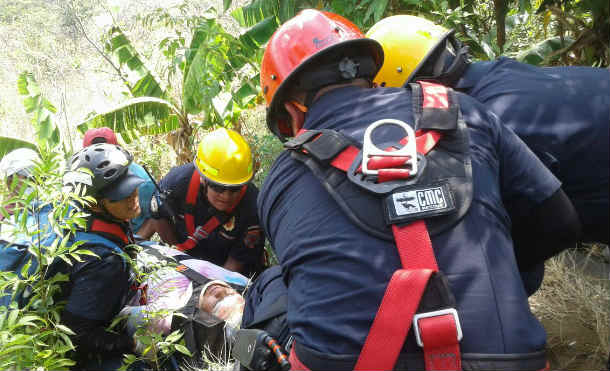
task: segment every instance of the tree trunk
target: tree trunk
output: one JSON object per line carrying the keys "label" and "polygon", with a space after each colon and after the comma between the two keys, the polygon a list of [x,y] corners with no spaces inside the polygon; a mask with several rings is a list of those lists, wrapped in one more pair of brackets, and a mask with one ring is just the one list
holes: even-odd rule
{"label": "tree trunk", "polygon": [[173,148],[177,156],[177,161],[178,165],[185,164],[189,162],[192,162],[195,156],[193,150],[194,144],[192,140],[193,130],[189,122],[183,122],[181,119],[181,128],[175,131],[170,133],[167,137],[167,141],[169,145]]}
{"label": "tree trunk", "polygon": [[506,41],[505,28],[505,20],[507,12],[507,0],[494,0],[495,10],[495,14],[497,37],[497,43],[499,47],[501,52],[503,52],[503,48]]}

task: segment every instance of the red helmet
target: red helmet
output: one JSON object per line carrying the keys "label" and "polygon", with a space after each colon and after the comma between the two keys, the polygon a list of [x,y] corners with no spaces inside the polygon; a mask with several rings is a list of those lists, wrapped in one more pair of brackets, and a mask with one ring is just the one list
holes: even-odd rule
{"label": "red helmet", "polygon": [[84,136],[83,141],[83,147],[87,147],[93,144],[100,143],[108,143],[118,145],[117,137],[113,130],[107,127],[102,127],[98,128],[94,128],[88,129]]}
{"label": "red helmet", "polygon": [[[361,77],[373,78],[383,63],[383,51],[381,45],[374,40],[365,38],[363,33],[351,22],[343,17],[332,13],[307,8],[282,25],[272,36],[266,48],[261,65],[261,85],[267,104],[267,123],[270,130],[281,139],[290,133],[290,129],[286,124],[286,113],[283,106],[284,96],[291,86],[297,86],[304,91],[318,90],[324,86]],[[353,64],[347,63],[349,71],[347,75],[337,62],[344,56],[355,57],[365,57],[368,62],[363,64],[358,59],[354,69]],[[299,76],[305,71],[314,70],[320,73],[324,78],[310,78],[299,80]]]}

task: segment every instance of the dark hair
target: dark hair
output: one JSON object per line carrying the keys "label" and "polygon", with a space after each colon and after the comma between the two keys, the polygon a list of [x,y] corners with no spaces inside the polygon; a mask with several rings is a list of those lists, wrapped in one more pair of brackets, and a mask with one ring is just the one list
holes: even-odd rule
{"label": "dark hair", "polygon": [[107,143],[108,142],[106,138],[102,137],[96,137],[92,139],[91,144],[103,143]]}

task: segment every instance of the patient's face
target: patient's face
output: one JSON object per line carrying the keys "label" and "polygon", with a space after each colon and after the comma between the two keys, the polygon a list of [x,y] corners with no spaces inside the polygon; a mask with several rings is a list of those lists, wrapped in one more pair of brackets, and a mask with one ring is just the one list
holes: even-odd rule
{"label": "patient's face", "polygon": [[216,284],[210,285],[203,294],[199,301],[200,309],[206,312],[226,321],[231,319],[238,315],[240,316],[243,311],[244,301],[243,297],[231,287],[218,283],[220,284]]}

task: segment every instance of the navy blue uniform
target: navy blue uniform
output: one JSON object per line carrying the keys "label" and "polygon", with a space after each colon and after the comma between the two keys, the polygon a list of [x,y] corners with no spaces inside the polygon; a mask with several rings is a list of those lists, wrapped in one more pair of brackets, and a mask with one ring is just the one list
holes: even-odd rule
{"label": "navy blue uniform", "polygon": [[[288,289],[288,323],[297,344],[325,354],[338,355],[354,355],[360,352],[391,276],[401,265],[394,243],[373,237],[354,225],[309,170],[286,153],[282,153],[275,162],[265,182],[258,200],[260,219],[282,266]],[[439,267],[447,276],[456,299],[464,336],[460,346],[463,353],[488,353],[499,354],[536,352],[544,348],[546,339],[544,329],[531,313],[516,263],[510,234],[511,222],[502,203],[502,197],[525,197],[538,205],[559,190],[561,184],[512,131],[504,126],[479,103],[459,93],[459,104],[469,132],[474,188],[471,209],[457,225],[433,237],[432,242]],[[364,89],[351,86],[334,90],[322,96],[309,110],[304,127],[308,129],[335,129],[362,143],[364,131],[369,124],[380,119],[396,119],[413,124],[411,94],[409,90],[392,88]],[[380,143],[405,136],[401,130],[390,126],[376,129],[374,141]],[[412,338],[407,343],[409,353],[416,347]]]}
{"label": "navy blue uniform", "polygon": [[[69,272],[69,282],[63,286],[60,300],[68,301],[62,313],[62,322],[69,327],[76,333],[73,342],[77,349],[79,368],[92,367],[97,370],[102,366],[96,363],[98,355],[105,364],[119,367],[123,353],[132,353],[134,346],[133,340],[126,334],[122,333],[107,332],[106,329],[128,300],[128,296],[133,279],[129,264],[116,252],[127,245],[123,239],[107,233],[97,233],[105,239],[116,245],[116,251],[112,251],[105,245],[98,245],[95,240],[86,240],[87,245],[83,248],[89,249],[97,253],[101,258],[81,254],[82,262],[75,262],[71,267],[65,266],[61,270]],[[121,226],[128,235],[127,225]]]}
{"label": "navy blue uniform", "polygon": [[[244,196],[237,207],[233,211],[227,222],[215,229],[207,238],[200,241],[196,247],[187,252],[191,256],[209,261],[217,265],[223,266],[229,256],[246,266],[245,274],[253,274],[261,267],[264,248],[264,237],[259,225],[256,209],[256,199],[258,195],[258,189],[250,183]],[[190,163],[172,168],[168,174],[160,181],[160,189],[165,190],[170,190],[169,202],[178,218],[175,227],[176,237],[181,244],[188,236],[184,219],[186,197],[190,180],[195,169],[194,164]],[[211,206],[205,194],[205,186],[201,185],[194,212],[195,222],[195,227],[204,225],[212,216],[218,215],[218,211]],[[169,218],[164,209],[160,208],[161,217]]]}
{"label": "navy blue uniform", "polygon": [[486,108],[495,114],[523,140],[557,176],[561,180],[563,189],[572,201],[579,215],[583,228],[582,241],[608,243],[609,229],[609,182],[610,156],[609,152],[610,138],[610,72],[606,69],[586,67],[536,67],[506,58],[491,62],[479,62],[471,64],[454,88],[468,94],[484,104]]}

